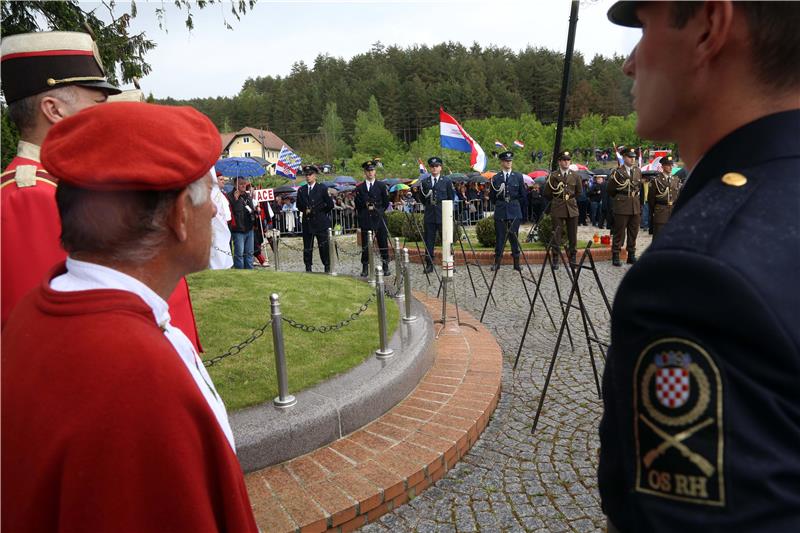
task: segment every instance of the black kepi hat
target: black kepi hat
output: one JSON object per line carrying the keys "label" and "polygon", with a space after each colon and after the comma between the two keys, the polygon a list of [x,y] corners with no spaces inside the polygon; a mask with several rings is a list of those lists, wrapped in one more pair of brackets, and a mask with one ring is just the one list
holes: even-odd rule
{"label": "black kepi hat", "polygon": [[430,157],[427,161],[429,166],[433,166],[435,165],[442,166],[443,163],[442,159],[436,156],[432,156],[434,157]]}
{"label": "black kepi hat", "polygon": [[672,155],[668,155],[661,157],[659,161],[662,166],[665,165],[674,165],[674,160]]}
{"label": "black kepi hat", "polygon": [[615,24],[628,27],[638,28],[642,26],[636,15],[636,9],[639,2],[635,1],[617,1],[608,9],[607,16],[610,21]]}
{"label": "black kepi hat", "polygon": [[558,160],[571,160],[572,158],[571,154],[572,153],[567,150],[560,152],[558,156]]}
{"label": "black kepi hat", "polygon": [[513,152],[511,151],[504,151],[498,155],[498,158],[503,161],[512,161],[513,159]]}
{"label": "black kepi hat", "polygon": [[362,163],[362,167],[365,171],[374,170],[377,166],[375,161],[373,160],[369,160]]}
{"label": "black kepi hat", "polygon": [[5,36],[0,46],[0,63],[2,67],[2,89],[7,103],[12,103],[18,100],[52,89],[70,85],[78,85],[102,90],[111,95],[121,93],[120,89],[107,82],[98,49],[91,36],[85,33],[56,31],[19,34]]}
{"label": "black kepi hat", "polygon": [[621,153],[622,156],[634,158],[638,155],[637,154],[635,148],[630,148],[624,149]]}
{"label": "black kepi hat", "polygon": [[304,175],[309,176],[307,175],[317,174],[320,172],[320,168],[315,165],[305,165],[302,170]]}

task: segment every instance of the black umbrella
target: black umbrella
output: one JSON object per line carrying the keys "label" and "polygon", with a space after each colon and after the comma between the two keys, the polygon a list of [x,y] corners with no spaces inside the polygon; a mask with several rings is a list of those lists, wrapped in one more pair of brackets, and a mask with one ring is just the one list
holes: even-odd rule
{"label": "black umbrella", "polygon": [[448,176],[447,176],[451,181],[456,183],[465,182],[469,181],[469,179],[465,174],[461,173],[453,173]]}
{"label": "black umbrella", "polygon": [[296,188],[294,186],[286,184],[274,189],[274,193],[277,194],[292,193],[296,192]]}

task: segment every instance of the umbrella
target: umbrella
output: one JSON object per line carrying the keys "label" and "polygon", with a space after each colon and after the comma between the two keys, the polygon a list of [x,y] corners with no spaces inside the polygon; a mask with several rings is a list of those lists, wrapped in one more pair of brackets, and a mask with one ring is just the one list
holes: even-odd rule
{"label": "umbrella", "polygon": [[277,194],[294,193],[296,190],[298,188],[288,184],[287,185],[283,185],[274,189],[273,193]]}
{"label": "umbrella", "polygon": [[490,179],[498,172],[496,171],[486,171],[481,174],[482,177]]}
{"label": "umbrella", "polygon": [[479,183],[477,184],[485,183],[489,181],[488,179],[479,174],[480,175],[470,177],[469,182],[472,183]]}
{"label": "umbrella", "polygon": [[355,189],[355,186],[351,185],[337,185],[336,188],[339,192],[344,192],[351,191]]}
{"label": "umbrella", "polygon": [[547,177],[545,176],[540,176],[535,178],[534,179],[534,183],[539,183],[537,184],[543,185],[547,179]]}
{"label": "umbrella", "polygon": [[549,172],[545,170],[537,170],[533,171],[528,174],[531,178],[537,178],[542,176],[546,176],[550,173]]}
{"label": "umbrella", "polygon": [[453,173],[448,176],[447,177],[452,181],[457,183],[464,182],[468,181],[469,179],[465,174],[461,173]]}
{"label": "umbrella", "polygon": [[401,190],[405,190],[411,188],[407,185],[403,184],[395,184],[388,190],[391,192],[395,192]]}
{"label": "umbrella", "polygon": [[356,184],[356,180],[352,177],[348,176],[337,176],[334,181],[338,184],[350,184],[354,185]]}
{"label": "umbrella", "polygon": [[382,180],[385,185],[392,186],[398,184],[401,180],[398,178],[387,178],[383,180]]}
{"label": "umbrella", "polygon": [[419,184],[420,178],[418,178],[413,180],[408,184],[412,186]]}
{"label": "umbrella", "polygon": [[575,172],[578,176],[579,176],[581,180],[591,180],[594,178],[594,174],[590,172],[587,170],[579,170]]}
{"label": "umbrella", "polygon": [[336,186],[336,183],[333,181],[323,181],[322,183],[328,187],[330,188]]}
{"label": "umbrella", "polygon": [[588,170],[588,167],[584,165],[574,163],[569,165],[569,168],[574,171],[577,170]]}
{"label": "umbrella", "polygon": [[218,161],[215,165],[215,170],[225,176],[234,177],[253,177],[265,175],[265,169],[257,162],[251,158],[241,157],[230,157]]}
{"label": "umbrella", "polygon": [[525,185],[532,186],[534,183],[534,178],[528,175],[523,175],[523,177]]}

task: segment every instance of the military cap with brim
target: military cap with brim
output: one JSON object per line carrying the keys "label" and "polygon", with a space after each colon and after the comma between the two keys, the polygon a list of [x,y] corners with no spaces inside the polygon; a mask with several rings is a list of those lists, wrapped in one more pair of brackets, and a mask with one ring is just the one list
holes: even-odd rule
{"label": "military cap with brim", "polygon": [[427,162],[429,166],[433,166],[436,165],[441,166],[443,162],[441,158],[434,156],[429,158]]}
{"label": "military cap with brim", "polygon": [[373,160],[368,160],[370,161],[366,161],[361,165],[364,170],[374,170],[377,166],[375,161]]}
{"label": "military cap with brim", "polygon": [[190,107],[175,107],[143,103],[121,102],[90,107],[55,124],[49,131],[42,145],[41,160],[46,170],[63,183],[86,189],[100,191],[148,190],[161,191],[182,189],[210,172],[221,153],[221,138],[217,129],[208,117]]}
{"label": "military cap with brim", "polygon": [[636,150],[633,148],[626,148],[628,149],[624,149],[621,153],[622,156],[635,158],[637,155]]}
{"label": "military cap with brim", "polygon": [[565,150],[565,151],[560,152],[558,156],[558,160],[570,160],[572,159],[571,152]]}
{"label": "military cap with brim", "polygon": [[636,1],[617,1],[609,9],[607,13],[608,19],[615,24],[628,27],[638,28],[642,26],[636,15],[636,8],[640,2]]}
{"label": "military cap with brim", "polygon": [[109,94],[119,94],[121,90],[107,81],[97,47],[90,35],[78,32],[39,32],[13,35],[3,37],[0,47],[0,63],[2,67],[2,89],[7,103],[12,103],[18,100],[49,90],[70,85],[77,85],[102,90]]}
{"label": "military cap with brim", "polygon": [[513,160],[513,152],[509,151],[504,151],[498,155],[498,158],[503,161],[509,161]]}
{"label": "military cap with brim", "polygon": [[672,156],[671,155],[668,155],[661,157],[659,161],[662,166],[665,165],[672,165],[674,164],[674,160]]}
{"label": "military cap with brim", "polygon": [[303,174],[306,175],[318,174],[320,171],[319,167],[315,165],[305,165],[307,166],[303,166]]}

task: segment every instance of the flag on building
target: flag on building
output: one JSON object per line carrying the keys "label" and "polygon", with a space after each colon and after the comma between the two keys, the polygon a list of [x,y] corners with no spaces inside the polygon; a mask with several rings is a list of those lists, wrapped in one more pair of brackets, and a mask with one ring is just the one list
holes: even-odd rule
{"label": "flag on building", "polygon": [[285,146],[282,146],[276,165],[276,174],[291,180],[297,179],[296,178],[297,173],[301,166],[301,158]]}
{"label": "flag on building", "polygon": [[519,140],[516,140],[512,143],[518,148],[524,148],[524,146],[525,146],[523,142]]}
{"label": "flag on building", "polygon": [[421,159],[418,158],[419,168],[419,172],[420,174],[424,174],[427,173],[427,170],[424,163]]}
{"label": "flag on building", "polygon": [[486,168],[487,161],[485,153],[478,143],[471,137],[453,117],[440,108],[440,141],[441,147],[463,152],[470,153],[470,164],[473,170],[479,172],[483,172]]}
{"label": "flag on building", "polygon": [[495,147],[500,148],[506,149],[506,146],[498,140],[494,141]]}

